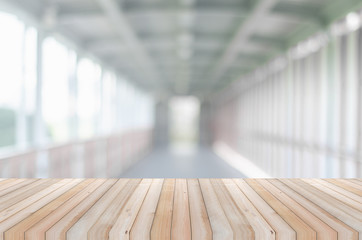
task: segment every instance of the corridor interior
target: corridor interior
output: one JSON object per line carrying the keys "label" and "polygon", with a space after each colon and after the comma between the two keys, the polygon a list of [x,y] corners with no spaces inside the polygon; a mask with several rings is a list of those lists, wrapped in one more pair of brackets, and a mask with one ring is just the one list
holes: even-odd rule
{"label": "corridor interior", "polygon": [[362,240],[362,0],[0,0],[0,240],[51,240],[55,239],[88,240],[211,240],[252,239]]}
{"label": "corridor interior", "polygon": [[193,151],[187,151],[184,153],[176,152],[166,148],[159,148],[154,150],[150,155],[143,159],[142,159],[125,172],[121,177],[128,178],[242,178],[246,176],[242,173],[226,163],[216,155],[210,148],[202,147]]}
{"label": "corridor interior", "polygon": [[355,0],[113,0],[0,0],[0,178],[18,177],[37,178],[116,178],[120,177],[181,178],[267,177],[310,178],[356,178],[362,175],[362,1]]}

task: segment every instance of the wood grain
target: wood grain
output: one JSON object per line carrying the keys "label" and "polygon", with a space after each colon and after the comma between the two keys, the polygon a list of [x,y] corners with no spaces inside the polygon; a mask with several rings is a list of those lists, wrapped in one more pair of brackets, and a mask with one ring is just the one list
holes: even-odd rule
{"label": "wood grain", "polygon": [[109,233],[116,221],[118,216],[120,215],[124,207],[135,190],[139,185],[141,181],[140,179],[131,179],[120,192],[107,207],[100,217],[97,220],[88,232],[88,240],[104,240],[109,239]]}
{"label": "wood grain", "polygon": [[67,232],[67,239],[87,239],[88,232],[93,225],[107,208],[112,201],[129,181],[128,179],[121,179],[109,189],[106,194],[103,195],[101,199],[100,199],[80,218]]}
{"label": "wood grain", "polygon": [[202,195],[198,180],[196,179],[190,179],[186,182],[188,182],[190,209],[191,226],[192,230],[192,235],[194,239],[207,240],[212,239],[212,231],[209,220],[207,212]]}
{"label": "wood grain", "polygon": [[[87,179],[76,187],[76,195],[72,196],[69,200],[64,198],[65,202],[57,208],[50,214],[45,217],[34,219],[34,221],[38,222],[25,232],[25,238],[30,239],[44,240],[46,236],[44,234],[47,230],[61,219],[76,206],[82,202],[86,198],[96,190],[100,185],[104,183],[105,179],[100,179],[96,180],[92,179]],[[80,189],[81,191],[77,190]]]}
{"label": "wood grain", "polygon": [[140,240],[153,239],[157,240],[184,239],[206,240],[253,239],[362,239],[362,183],[360,179],[155,179],[0,179],[0,240],[52,239],[98,239],[133,239]]}
{"label": "wood grain", "polygon": [[362,191],[355,187],[353,183],[351,183],[348,181],[344,181],[336,179],[323,179],[326,181],[330,182],[335,185],[341,187],[346,190],[355,194],[361,197],[362,197]]}
{"label": "wood grain", "polygon": [[280,201],[297,215],[307,224],[310,226],[313,226],[313,228],[316,232],[318,236],[318,239],[325,240],[337,240],[337,232],[313,214],[305,209],[305,208],[277,188],[268,181],[264,180],[258,180],[262,185]]}
{"label": "wood grain", "polygon": [[261,180],[248,179],[246,180],[251,187],[274,209],[297,233],[297,239],[316,239],[316,232],[309,226],[297,215],[291,210],[281,202],[264,187],[260,183]]}
{"label": "wood grain", "polygon": [[248,220],[239,209],[230,195],[227,190],[223,183],[221,179],[211,179],[211,182],[214,189],[224,211],[233,230],[233,240],[244,239],[255,239],[255,233]]}
{"label": "wood grain", "polygon": [[137,187],[132,195],[129,199],[119,215],[117,219],[109,233],[109,239],[115,240],[120,239],[124,240],[129,239],[130,233],[131,228],[134,221],[137,216],[139,210],[148,191],[152,181],[151,179],[143,179]]}
{"label": "wood grain", "polygon": [[175,240],[190,240],[191,238],[190,210],[189,205],[189,196],[187,184],[187,179],[176,179],[175,186],[174,199],[173,210],[172,221],[171,238]]}
{"label": "wood grain", "polygon": [[[325,210],[338,219],[354,229],[359,232],[359,240],[362,236],[362,222],[354,217],[355,216],[347,214],[348,209],[346,209],[346,205],[339,201],[321,192],[317,189],[306,183],[297,179],[289,180],[291,179],[282,179],[281,181],[297,192],[302,195],[309,200],[313,202]],[[359,212],[356,216],[361,217]]]}
{"label": "wood grain", "polygon": [[213,239],[218,240],[226,240],[233,239],[233,231],[223,209],[211,184],[209,179],[200,179],[199,181],[204,201],[209,218],[210,223],[213,234]]}
{"label": "wood grain", "polygon": [[29,217],[20,222],[5,232],[6,238],[19,240],[25,238],[25,233],[28,229],[37,224],[44,222],[43,220],[49,217],[53,217],[54,215],[48,213],[55,211],[57,208],[59,212],[63,212],[63,208],[58,208],[65,202],[71,198],[91,182],[94,181],[90,179],[82,182],[71,189],[58,198],[49,203],[45,206],[40,209]]}
{"label": "wood grain", "polygon": [[166,179],[163,186],[157,208],[153,223],[151,230],[151,239],[160,240],[171,239],[171,228],[173,208],[174,195],[175,181],[174,179]]}
{"label": "wood grain", "polygon": [[230,179],[224,179],[223,182],[229,192],[235,203],[239,209],[248,220],[250,224],[254,230],[256,239],[275,239],[275,232],[271,226],[265,220],[258,211],[252,204],[248,198],[243,194],[234,182]]}
{"label": "wood grain", "polygon": [[276,239],[296,239],[296,232],[285,222],[283,218],[276,213],[273,208],[269,205],[242,179],[234,179],[234,180],[240,189],[248,198],[252,203],[258,210],[262,216],[270,225],[276,233]]}
{"label": "wood grain", "polygon": [[274,179],[269,181],[271,182],[283,192],[303,206],[306,210],[313,214],[330,226],[335,230],[336,230],[340,239],[358,239],[358,232],[353,229],[335,217],[313,202],[309,200],[302,195],[297,193],[296,191],[280,181],[281,180]]}
{"label": "wood grain", "polygon": [[146,196],[136,219],[130,233],[130,239],[145,240],[150,239],[150,234],[152,225],[156,210],[160,194],[162,189],[164,179],[154,179],[150,188]]}
{"label": "wood grain", "polygon": [[94,205],[116,182],[116,179],[109,179],[103,184],[99,187],[88,197],[83,201],[75,207],[67,214],[49,229],[46,233],[46,239],[66,239],[66,235],[68,230]]}

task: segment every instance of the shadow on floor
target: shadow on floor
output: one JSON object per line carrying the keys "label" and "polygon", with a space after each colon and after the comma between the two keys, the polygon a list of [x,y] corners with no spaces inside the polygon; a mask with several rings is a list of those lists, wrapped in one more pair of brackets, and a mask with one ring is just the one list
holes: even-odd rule
{"label": "shadow on floor", "polygon": [[241,178],[245,177],[244,175],[230,166],[214,154],[210,148],[201,147],[191,151],[177,151],[166,148],[160,148],[156,149],[145,158],[139,161],[125,172],[121,177],[128,178]]}

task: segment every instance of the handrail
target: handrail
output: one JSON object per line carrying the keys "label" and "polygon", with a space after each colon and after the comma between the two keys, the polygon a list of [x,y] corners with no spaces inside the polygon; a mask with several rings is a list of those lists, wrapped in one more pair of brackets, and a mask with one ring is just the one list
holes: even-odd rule
{"label": "handrail", "polygon": [[132,130],[116,133],[106,136],[102,136],[91,139],[83,140],[78,140],[15,153],[0,158],[0,177],[97,177],[119,177],[123,171],[149,151],[152,143],[152,129],[132,129]]}

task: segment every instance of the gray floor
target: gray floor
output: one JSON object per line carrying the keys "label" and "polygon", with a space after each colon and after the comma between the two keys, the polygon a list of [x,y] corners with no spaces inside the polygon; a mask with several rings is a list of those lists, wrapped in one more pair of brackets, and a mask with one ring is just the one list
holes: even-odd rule
{"label": "gray floor", "polygon": [[125,172],[121,177],[130,178],[240,178],[245,177],[238,171],[231,167],[218,157],[208,148],[200,148],[192,153],[188,153],[178,154],[166,148],[161,149],[156,149],[145,158],[141,160]]}

